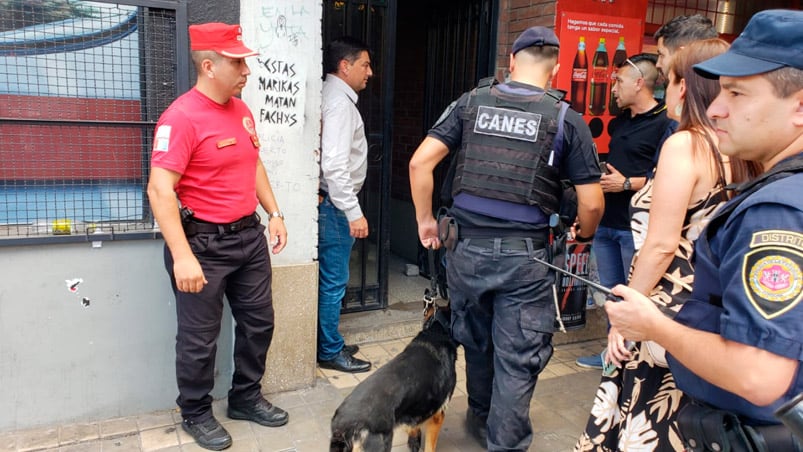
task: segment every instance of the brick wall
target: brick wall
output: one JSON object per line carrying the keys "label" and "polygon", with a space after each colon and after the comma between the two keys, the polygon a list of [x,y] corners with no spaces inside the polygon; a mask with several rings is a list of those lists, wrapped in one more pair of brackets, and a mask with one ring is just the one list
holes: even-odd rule
{"label": "brick wall", "polygon": [[532,26],[543,26],[554,28],[556,21],[556,0],[499,0],[499,18],[497,38],[497,63],[496,78],[502,81],[508,72],[510,50],[515,39],[525,29]]}

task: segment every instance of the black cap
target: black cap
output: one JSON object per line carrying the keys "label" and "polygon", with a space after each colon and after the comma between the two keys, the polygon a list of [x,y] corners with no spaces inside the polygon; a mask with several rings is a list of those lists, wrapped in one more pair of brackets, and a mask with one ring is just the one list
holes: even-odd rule
{"label": "black cap", "polygon": [[514,42],[512,48],[512,54],[515,54],[522,49],[533,46],[552,46],[559,47],[559,41],[553,30],[542,26],[536,26],[526,29]]}
{"label": "black cap", "polygon": [[803,11],[783,10],[766,10],[753,15],[742,33],[735,39],[727,52],[695,65],[694,70],[700,75],[707,78],[716,78],[720,76],[741,77],[760,74],[786,67],[803,68]]}

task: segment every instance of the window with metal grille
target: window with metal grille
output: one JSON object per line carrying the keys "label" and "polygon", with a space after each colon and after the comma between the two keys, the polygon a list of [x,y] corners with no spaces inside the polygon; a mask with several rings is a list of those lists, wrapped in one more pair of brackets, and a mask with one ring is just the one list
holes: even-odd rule
{"label": "window with metal grille", "polygon": [[0,205],[0,244],[38,243],[52,241],[79,241],[99,233],[116,239],[153,236],[153,220],[145,194],[153,129],[160,114],[185,86],[179,86],[177,74],[187,74],[187,61],[177,65],[177,29],[186,31],[186,13],[163,1],[118,2],[61,0],[5,0],[0,11]]}

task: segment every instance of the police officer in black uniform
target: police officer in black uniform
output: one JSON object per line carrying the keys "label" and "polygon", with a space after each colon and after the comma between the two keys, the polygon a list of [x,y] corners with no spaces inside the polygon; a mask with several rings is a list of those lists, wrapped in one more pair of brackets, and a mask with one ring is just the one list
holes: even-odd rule
{"label": "police officer in black uniform", "polygon": [[[424,247],[439,248],[442,241],[447,247],[447,280],[452,311],[452,335],[465,349],[469,403],[467,426],[489,450],[526,451],[533,438],[528,409],[537,378],[553,353],[551,342],[556,312],[551,286],[555,279],[553,272],[532,258],[548,259],[548,217],[558,210],[562,192],[561,179],[568,179],[576,186],[579,218],[578,241],[589,241],[593,237],[604,207],[597,153],[589,130],[578,113],[568,109],[559,92],[545,90],[557,72],[559,43],[552,29],[534,26],[524,31],[513,44],[510,60],[510,81],[499,85],[486,78],[475,89],[462,95],[432,128],[411,159],[410,176],[420,241]],[[449,154],[454,152],[451,185],[452,203],[440,240],[432,208],[434,167]]]}
{"label": "police officer in black uniform", "polygon": [[621,285],[614,289],[626,302],[605,304],[611,322],[626,339],[653,340],[667,348],[669,365],[678,387],[694,400],[677,415],[680,432],[689,450],[801,451],[801,443],[775,416],[776,409],[803,391],[803,302],[803,172],[803,51],[803,11],[770,10],[757,13],[727,52],[695,66],[697,73],[710,78],[719,78],[722,91],[708,109],[708,115],[715,120],[721,154],[762,163],[765,174],[737,188],[738,194],[717,213],[695,244],[695,285],[691,297],[673,320],[663,316],[647,298]]}

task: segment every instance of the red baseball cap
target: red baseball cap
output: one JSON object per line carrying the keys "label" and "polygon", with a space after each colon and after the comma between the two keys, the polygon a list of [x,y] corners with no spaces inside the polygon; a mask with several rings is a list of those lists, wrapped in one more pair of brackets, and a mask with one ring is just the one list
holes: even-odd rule
{"label": "red baseball cap", "polygon": [[212,50],[224,56],[232,58],[242,58],[250,56],[258,55],[258,52],[250,49],[243,44],[242,39],[242,28],[238,25],[231,25],[223,23],[204,23],[206,24],[189,25],[189,31],[191,46],[191,50],[195,51],[204,50]]}

